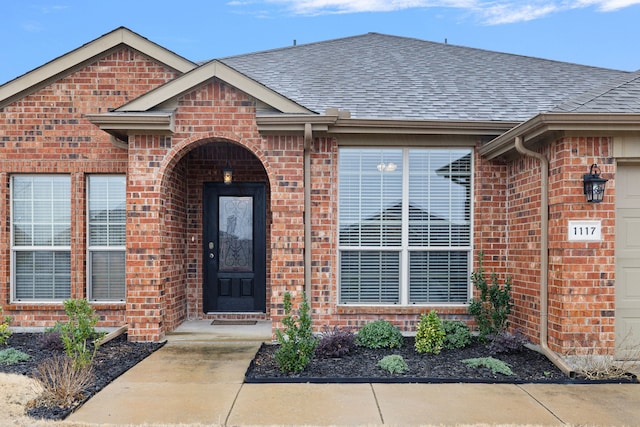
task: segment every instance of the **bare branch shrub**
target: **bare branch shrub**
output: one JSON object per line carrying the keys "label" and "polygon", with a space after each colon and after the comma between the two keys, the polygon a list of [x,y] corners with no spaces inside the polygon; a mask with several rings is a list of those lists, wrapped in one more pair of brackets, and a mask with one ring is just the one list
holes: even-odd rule
{"label": "bare branch shrub", "polygon": [[638,373],[640,369],[640,343],[633,343],[629,334],[627,334],[616,347],[614,354],[596,354],[594,349],[589,349],[585,354],[577,355],[575,352],[569,359],[575,370],[578,375],[591,380],[612,380],[628,378],[630,373]]}
{"label": "bare branch shrub", "polygon": [[35,378],[42,387],[42,394],[32,402],[32,406],[54,406],[67,407],[83,398],[83,391],[92,383],[93,377],[91,366],[83,367],[76,366],[73,360],[66,355],[55,355],[40,364],[36,370]]}

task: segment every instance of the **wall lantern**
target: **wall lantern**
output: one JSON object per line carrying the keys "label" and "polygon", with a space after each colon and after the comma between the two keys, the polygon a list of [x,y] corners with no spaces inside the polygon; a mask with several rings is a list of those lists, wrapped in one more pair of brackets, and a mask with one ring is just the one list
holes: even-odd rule
{"label": "wall lantern", "polygon": [[223,170],[223,180],[224,184],[229,185],[232,183],[233,177],[233,171],[231,167],[228,162],[226,166]]}
{"label": "wall lantern", "polygon": [[591,165],[589,174],[584,174],[583,181],[584,179],[584,193],[587,199],[587,202],[595,203],[599,203],[603,200],[605,189],[605,185],[608,180],[600,177],[600,169],[596,163]]}

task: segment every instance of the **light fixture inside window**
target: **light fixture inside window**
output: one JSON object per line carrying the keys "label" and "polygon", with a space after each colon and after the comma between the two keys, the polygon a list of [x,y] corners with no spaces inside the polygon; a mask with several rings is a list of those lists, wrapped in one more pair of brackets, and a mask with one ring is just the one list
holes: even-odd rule
{"label": "light fixture inside window", "polygon": [[383,172],[392,172],[396,170],[398,165],[392,162],[386,164],[382,162],[377,165],[377,167],[378,171]]}
{"label": "light fixture inside window", "polygon": [[602,202],[604,195],[606,183],[608,180],[600,177],[600,169],[596,163],[591,165],[589,174],[584,174],[583,179],[584,193],[587,199],[587,202],[594,203],[598,203]]}
{"label": "light fixture inside window", "polygon": [[233,171],[231,167],[228,162],[226,166],[223,170],[223,180],[224,184],[229,185],[232,183],[233,177]]}

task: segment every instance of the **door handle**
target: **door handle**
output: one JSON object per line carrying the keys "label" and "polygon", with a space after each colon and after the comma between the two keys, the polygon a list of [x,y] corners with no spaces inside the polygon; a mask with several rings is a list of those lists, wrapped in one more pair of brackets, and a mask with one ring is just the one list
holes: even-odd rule
{"label": "door handle", "polygon": [[216,256],[212,253],[209,253],[209,258],[212,259]]}

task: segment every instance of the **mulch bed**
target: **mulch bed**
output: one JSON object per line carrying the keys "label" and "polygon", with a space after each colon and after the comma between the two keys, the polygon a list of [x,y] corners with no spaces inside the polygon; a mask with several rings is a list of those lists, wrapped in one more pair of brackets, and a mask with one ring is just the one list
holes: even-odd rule
{"label": "mulch bed", "polygon": [[[75,402],[71,407],[45,406],[38,406],[29,409],[27,414],[35,418],[54,419],[64,419],[87,400],[129,369],[164,345],[164,343],[138,343],[128,342],[126,333],[100,346],[93,361],[93,381],[90,387],[85,390],[82,400]],[[6,346],[2,346],[0,350],[11,347],[30,355],[29,360],[10,365],[0,363],[0,372],[34,376],[37,366],[43,361],[53,356],[64,352],[62,348],[58,348],[43,340],[44,333],[14,333],[10,338]]]}
{"label": "mulch bed", "polygon": [[[281,383],[300,382],[323,383],[515,383],[594,383],[603,381],[587,380],[583,378],[568,378],[565,374],[543,355],[526,347],[522,351],[492,355],[488,353],[487,346],[477,341],[462,349],[444,350],[437,354],[419,354],[414,349],[414,337],[406,337],[403,348],[395,349],[371,349],[356,347],[347,355],[341,358],[324,358],[314,357],[302,372],[293,374],[282,373],[275,362],[274,355],[278,344],[263,344],[248,368],[245,379],[246,383]],[[486,368],[472,368],[463,363],[463,359],[486,357],[491,356],[508,364],[515,375],[509,376],[493,372]],[[409,367],[409,371],[403,374],[392,374],[376,365],[385,355],[400,354]],[[619,380],[614,382],[637,382],[631,377],[627,380]]]}

